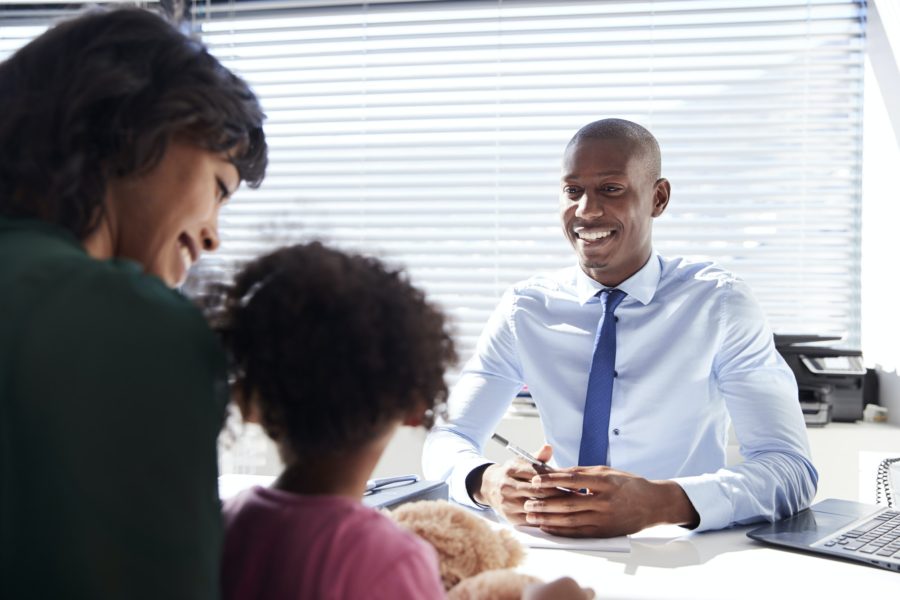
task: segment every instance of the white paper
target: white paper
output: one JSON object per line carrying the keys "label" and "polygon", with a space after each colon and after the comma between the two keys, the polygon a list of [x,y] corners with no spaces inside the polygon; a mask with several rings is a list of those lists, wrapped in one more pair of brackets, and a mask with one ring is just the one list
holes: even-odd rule
{"label": "white paper", "polygon": [[547,533],[536,527],[518,526],[505,526],[517,540],[527,547],[536,548],[600,551],[611,552],[630,552],[630,539],[626,536],[607,538],[574,538],[557,536]]}

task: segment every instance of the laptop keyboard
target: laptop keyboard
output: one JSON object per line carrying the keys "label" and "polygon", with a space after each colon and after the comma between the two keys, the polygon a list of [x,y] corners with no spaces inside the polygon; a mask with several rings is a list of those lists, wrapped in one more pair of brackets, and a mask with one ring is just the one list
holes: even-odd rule
{"label": "laptop keyboard", "polygon": [[900,560],[900,512],[890,510],[878,515],[851,530],[838,535],[824,542],[822,546],[846,551],[850,553],[875,557],[892,557]]}

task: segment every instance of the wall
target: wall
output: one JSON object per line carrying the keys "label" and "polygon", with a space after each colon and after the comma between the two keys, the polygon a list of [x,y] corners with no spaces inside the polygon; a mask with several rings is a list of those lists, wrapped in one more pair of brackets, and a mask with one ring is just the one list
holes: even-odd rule
{"label": "wall", "polygon": [[878,369],[881,388],[881,403],[888,408],[890,422],[900,425],[900,312],[897,308],[897,290],[900,286],[900,237],[896,230],[900,217],[900,117],[900,75],[897,68],[897,58],[900,53],[900,10],[892,1],[872,0],[870,6],[866,70],[862,204],[862,349],[867,365]]}

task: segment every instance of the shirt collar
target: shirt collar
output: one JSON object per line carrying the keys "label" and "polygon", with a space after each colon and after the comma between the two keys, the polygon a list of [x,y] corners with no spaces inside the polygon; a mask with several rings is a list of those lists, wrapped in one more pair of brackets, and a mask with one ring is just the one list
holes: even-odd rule
{"label": "shirt collar", "polygon": [[[658,254],[654,249],[650,257],[643,267],[629,278],[616,287],[635,299],[646,305],[651,302],[658,287],[661,275],[661,267]],[[584,305],[597,295],[601,291],[607,287],[589,277],[578,264],[576,268],[576,292],[579,303]]]}

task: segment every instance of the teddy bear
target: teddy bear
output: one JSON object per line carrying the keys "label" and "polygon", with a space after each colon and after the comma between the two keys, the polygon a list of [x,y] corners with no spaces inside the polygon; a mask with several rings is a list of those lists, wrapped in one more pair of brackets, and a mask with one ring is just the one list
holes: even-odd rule
{"label": "teddy bear", "polygon": [[505,530],[495,530],[482,518],[461,507],[442,500],[425,500],[401,505],[388,514],[397,523],[415,533],[433,546],[438,554],[441,576],[449,600],[472,600],[489,598],[499,600],[519,600],[525,587],[542,581],[538,578],[517,572],[513,569],[520,564],[525,554],[523,546]]}

